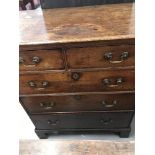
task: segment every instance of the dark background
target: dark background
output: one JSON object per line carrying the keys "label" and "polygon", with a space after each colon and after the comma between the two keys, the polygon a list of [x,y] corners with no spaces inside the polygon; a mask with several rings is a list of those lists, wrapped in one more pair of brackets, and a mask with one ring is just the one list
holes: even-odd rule
{"label": "dark background", "polygon": [[66,7],[71,7],[82,6],[97,5],[106,4],[110,4],[121,3],[134,2],[134,0],[39,0],[41,1],[41,5],[43,9],[53,8]]}

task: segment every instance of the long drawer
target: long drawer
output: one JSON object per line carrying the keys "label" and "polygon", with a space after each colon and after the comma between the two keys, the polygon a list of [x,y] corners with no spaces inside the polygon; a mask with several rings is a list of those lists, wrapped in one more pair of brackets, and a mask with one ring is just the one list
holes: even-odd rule
{"label": "long drawer", "polygon": [[65,67],[63,57],[63,53],[62,55],[61,49],[57,49],[53,50],[46,50],[28,51],[20,51],[19,54],[19,64],[20,71],[34,71],[51,70],[57,70],[64,69]]}
{"label": "long drawer", "polygon": [[121,45],[117,46],[112,46],[96,47],[78,48],[72,48],[67,50],[67,55],[68,67],[72,69],[89,68],[109,68],[124,67],[134,66],[135,58],[135,49],[134,45]]}
{"label": "long drawer", "polygon": [[110,71],[102,71],[82,72],[75,73],[69,72],[65,72],[47,73],[21,74],[20,77],[20,94],[45,94],[52,93],[83,92],[96,92],[113,91],[117,91],[134,90],[134,70],[116,70]]}
{"label": "long drawer", "polygon": [[76,113],[70,114],[72,113],[66,114],[62,114],[44,115],[32,115],[31,118],[33,122],[35,125],[36,129],[54,129],[52,130],[61,129],[96,129],[117,128],[125,128],[129,127],[133,114],[133,112],[129,111],[131,112],[108,112],[104,113],[100,112],[90,113]]}
{"label": "long drawer", "polygon": [[25,97],[21,97],[20,100],[29,113],[33,114],[40,113],[60,112],[64,112],[83,111],[103,111],[122,110],[134,110],[135,97],[133,93],[131,94],[97,94],[79,95],[75,95],[55,96],[45,96]]}

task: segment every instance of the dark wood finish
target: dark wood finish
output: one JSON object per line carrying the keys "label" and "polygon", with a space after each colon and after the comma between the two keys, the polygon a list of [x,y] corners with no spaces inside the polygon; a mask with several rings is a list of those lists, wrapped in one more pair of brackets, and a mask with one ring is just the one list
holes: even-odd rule
{"label": "dark wood finish", "polygon": [[[72,79],[72,75],[75,73],[65,72],[48,73],[42,74],[36,74],[38,73],[30,74],[24,74],[20,75],[20,94],[40,94],[45,93],[43,94],[54,93],[75,92],[83,92],[104,91],[121,91],[134,90],[134,71],[132,70],[122,70],[116,71],[118,70],[115,70],[111,71],[102,71],[84,72],[78,73],[80,77],[78,80]],[[41,84],[44,82],[47,81],[49,86],[45,87]],[[34,82],[35,87],[31,87],[29,83],[30,81]],[[105,78],[106,79],[110,80],[109,84],[104,83]],[[122,82],[121,83],[117,83],[118,78],[122,78]]]}
{"label": "dark wood finish", "polygon": [[69,48],[80,48],[87,47],[85,48],[90,47],[95,47],[112,46],[129,45],[133,45],[134,47],[135,39],[133,38],[128,39],[130,38],[126,39],[125,39],[109,40],[111,41],[107,40],[90,41],[82,42],[75,42],[61,43],[49,44],[51,43],[35,44],[20,44],[19,49],[21,50],[19,51],[39,50],[43,49],[46,50],[44,49],[50,50],[56,48],[62,48],[67,50]]}
{"label": "dark wood finish", "polygon": [[59,129],[59,131],[57,130],[49,130],[51,129],[47,130],[35,129],[35,131],[37,135],[40,139],[46,139],[49,138],[47,137],[51,135],[66,134],[86,134],[90,133],[88,134],[101,133],[105,133],[103,134],[107,133],[110,134],[108,133],[113,133],[120,134],[118,135],[122,138],[128,138],[130,134],[131,130],[130,126],[129,128],[120,128],[108,129],[110,128],[106,129],[105,128],[97,129],[67,129],[69,130],[65,129]]}
{"label": "dark wood finish", "polygon": [[74,95],[54,96],[46,96],[26,97],[21,97],[20,99],[21,103],[25,106],[28,112],[32,114],[47,113],[57,113],[77,111],[104,111],[123,110],[134,110],[134,103],[135,101],[133,92],[132,94],[127,94],[123,93],[125,94],[105,94],[83,95],[84,94],[78,95]]}
{"label": "dark wood finish", "polygon": [[90,113],[71,113],[61,114],[43,115],[31,115],[31,117],[36,128],[37,129],[45,129],[58,130],[58,132],[60,128],[62,130],[69,129],[105,129],[112,128],[110,129],[117,128],[128,128],[130,124],[133,114],[133,112],[131,111],[129,112],[111,112],[113,113],[108,112],[102,113],[104,112]]}
{"label": "dark wood finish", "polygon": [[76,7],[83,6],[98,5],[109,4],[124,3],[134,2],[134,0],[41,0],[41,5],[43,9],[57,8],[66,7]]}
{"label": "dark wood finish", "polygon": [[[134,45],[120,45],[118,46],[112,46],[96,47],[78,48],[74,48],[68,49],[66,54],[67,54],[68,67],[72,69],[89,68],[115,68],[125,66],[134,66]],[[127,56],[123,58],[123,53],[127,53],[128,54]],[[108,53],[110,57],[109,60],[106,56]]]}
{"label": "dark wood finish", "polygon": [[[20,71],[20,102],[35,125],[37,134],[40,138],[45,137],[51,133],[68,132],[73,131],[77,132],[82,131],[90,131],[99,132],[108,131],[117,132],[122,137],[127,137],[130,132],[130,125],[134,112],[134,83],[135,79],[134,68],[134,44],[135,39],[134,32],[134,4],[109,5],[88,7],[61,9],[56,9],[28,11],[20,13]],[[26,64],[35,65],[29,68],[25,67]]]}
{"label": "dark wood finish", "polygon": [[71,114],[69,113],[65,114],[61,114],[43,115],[32,115],[31,117],[36,128],[37,129],[50,129],[54,131],[66,129],[102,129],[102,128],[106,129],[110,129],[117,128],[115,129],[122,128],[128,128],[130,124],[133,114],[132,110],[131,112],[117,112],[109,113],[111,112],[103,113],[98,112],[96,113],[77,113]]}
{"label": "dark wood finish", "polygon": [[119,135],[121,138],[125,138],[129,137],[130,133],[130,129],[126,129],[126,130],[121,131]]}
{"label": "dark wood finish", "polygon": [[[30,51],[20,51],[19,55],[22,60],[22,62],[20,62],[20,71],[34,71],[51,70],[56,70],[65,69],[64,59],[63,54],[61,51],[61,49],[59,50],[46,50]],[[38,62],[36,62],[33,60],[36,56],[37,57],[39,58]]]}
{"label": "dark wood finish", "polygon": [[31,48],[31,45],[36,46],[40,45],[44,46],[44,44],[49,44],[54,46],[57,44],[61,45],[62,44],[77,43],[94,41],[93,42],[99,41],[117,42],[117,40],[134,40],[135,36],[134,35],[134,4],[120,4],[106,5],[94,7],[95,6],[89,7],[85,7],[61,9],[33,10],[34,11],[29,10],[26,14],[24,11],[20,12],[20,46],[28,47]]}

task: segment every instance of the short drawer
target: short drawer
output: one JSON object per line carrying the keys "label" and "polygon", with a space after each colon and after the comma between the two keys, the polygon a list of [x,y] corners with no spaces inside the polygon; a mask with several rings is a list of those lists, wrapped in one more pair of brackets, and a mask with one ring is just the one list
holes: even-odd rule
{"label": "short drawer", "polygon": [[82,72],[75,73],[71,72],[65,72],[47,73],[21,74],[20,77],[20,94],[43,94],[58,93],[79,92],[95,92],[116,91],[123,91],[134,90],[134,70],[116,70],[112,71],[102,71]]}
{"label": "short drawer", "polygon": [[51,70],[56,70],[63,69],[65,68],[64,64],[63,57],[61,50],[39,50],[37,51],[20,51],[19,56],[19,64],[20,71],[34,71]]}
{"label": "short drawer", "polygon": [[84,111],[103,111],[122,110],[134,110],[135,97],[134,94],[128,94],[124,93],[126,94],[97,94],[79,95],[75,95],[55,96],[45,96],[25,97],[21,97],[20,100],[21,102],[27,110],[29,112],[32,114],[41,113],[60,112],[65,112]]}
{"label": "short drawer", "polygon": [[102,129],[118,128],[125,128],[129,127],[133,114],[133,112],[104,112],[106,113],[99,112],[95,113],[91,112],[93,113],[75,113],[61,114],[43,115],[32,115],[31,118],[37,130],[38,129],[94,129]]}
{"label": "short drawer", "polygon": [[135,46],[133,45],[121,45],[117,46],[112,46],[96,47],[78,48],[72,48],[67,50],[67,55],[68,67],[72,69],[91,68],[106,68],[125,67],[134,66],[135,60]]}

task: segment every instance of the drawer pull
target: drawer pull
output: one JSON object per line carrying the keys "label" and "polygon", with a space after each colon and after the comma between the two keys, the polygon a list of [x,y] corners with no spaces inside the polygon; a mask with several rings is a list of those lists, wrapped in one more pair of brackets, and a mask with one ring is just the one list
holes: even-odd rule
{"label": "drawer pull", "polygon": [[105,79],[104,80],[103,78],[102,83],[108,87],[116,87],[123,83],[123,78],[117,78],[115,84],[111,84],[112,82],[112,80],[107,78]]}
{"label": "drawer pull", "polygon": [[32,64],[27,64],[23,63],[26,61],[21,57],[19,57],[19,63],[24,65],[26,67],[34,67],[38,64],[40,63],[41,59],[38,57],[36,56],[32,58]]}
{"label": "drawer pull", "polygon": [[21,57],[19,57],[19,61],[20,65],[22,63],[24,63],[24,59]]}
{"label": "drawer pull", "polygon": [[58,124],[59,123],[61,122],[57,120],[52,121],[50,120],[49,120],[46,122],[50,125],[54,125],[54,126]]}
{"label": "drawer pull", "polygon": [[36,86],[35,82],[31,81],[28,82],[30,87],[36,87]]}
{"label": "drawer pull", "polygon": [[55,105],[55,104],[52,100],[51,102],[41,102],[40,105],[42,108],[47,109],[45,110],[52,109]]}
{"label": "drawer pull", "polygon": [[49,82],[48,81],[44,81],[39,83],[35,83],[34,81],[29,81],[28,83],[30,87],[39,89],[43,89],[49,86]]}
{"label": "drawer pull", "polygon": [[101,102],[102,104],[105,108],[109,108],[114,107],[117,103],[117,101],[115,100],[111,103],[113,104],[108,104],[104,101]]}
{"label": "drawer pull", "polygon": [[106,52],[104,56],[106,60],[109,60],[109,62],[115,64],[120,63],[127,59],[129,57],[129,53],[127,52],[123,52],[120,57],[120,60],[116,61],[114,61],[112,60],[113,56],[111,52],[107,53]]}
{"label": "drawer pull", "polygon": [[72,73],[71,78],[76,81],[78,81],[80,78],[80,74],[78,73]]}
{"label": "drawer pull", "polygon": [[102,119],[100,122],[105,125],[108,125],[113,122],[112,119]]}
{"label": "drawer pull", "polygon": [[47,87],[49,85],[48,81],[43,81],[42,84],[43,87]]}
{"label": "drawer pull", "polygon": [[38,64],[40,62],[40,58],[36,56],[32,58],[32,62],[36,64]]}

